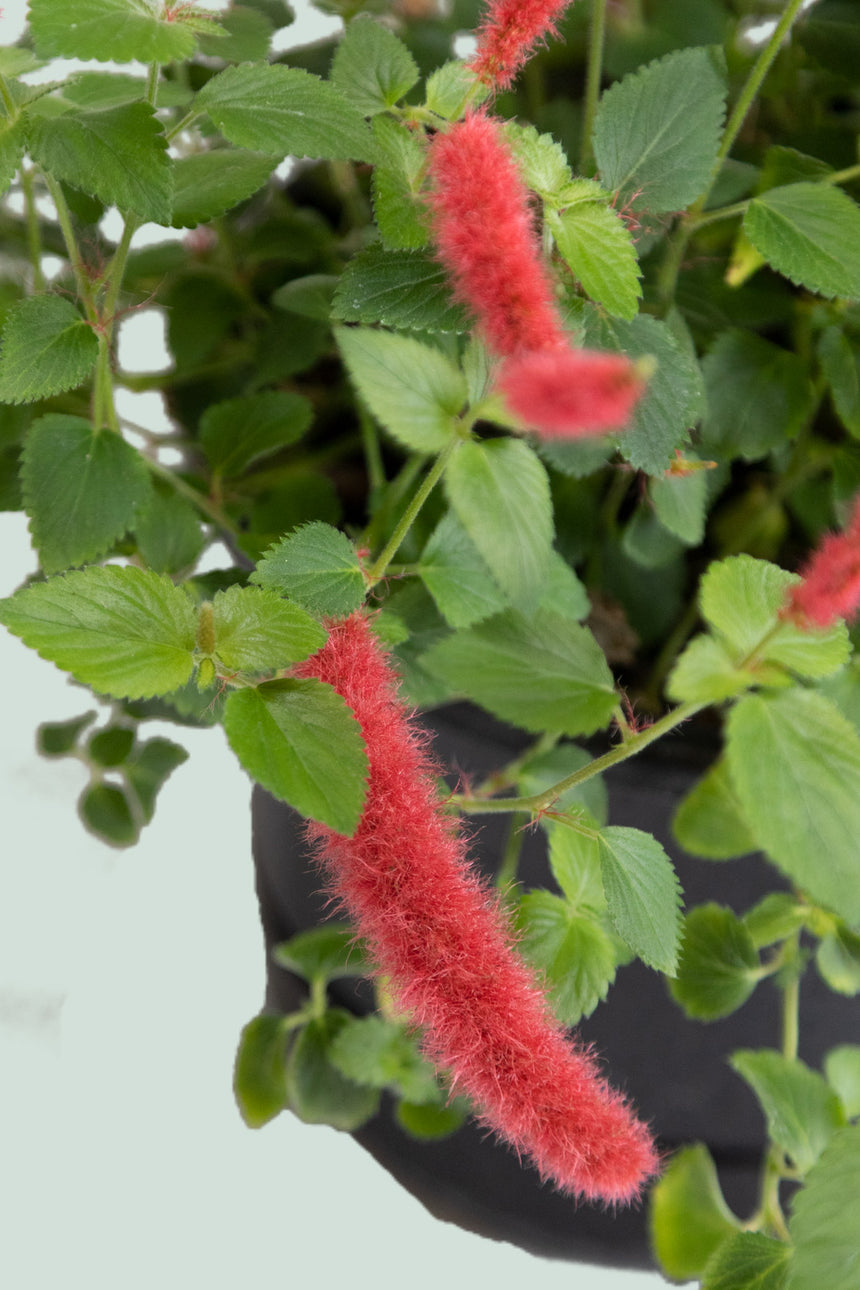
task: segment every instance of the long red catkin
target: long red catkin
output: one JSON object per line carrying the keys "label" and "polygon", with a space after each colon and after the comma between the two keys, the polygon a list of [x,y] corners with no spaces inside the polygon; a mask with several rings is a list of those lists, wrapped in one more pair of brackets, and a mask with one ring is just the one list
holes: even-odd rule
{"label": "long red catkin", "polygon": [[478,48],[470,65],[480,80],[499,88],[507,88],[531,55],[537,43],[544,37],[557,35],[555,24],[572,0],[490,0],[485,18],[478,30]]}
{"label": "long red catkin", "polygon": [[552,1016],[537,980],[512,948],[513,936],[498,903],[471,868],[458,826],[441,811],[435,791],[435,770],[426,741],[397,695],[397,677],[364,616],[356,614],[333,625],[325,647],[296,668],[294,674],[330,683],[353,710],[361,726],[369,757],[369,784],[365,809],[355,835],[348,838],[314,822],[308,826],[334,892],[369,945],[379,971],[389,978],[397,1004],[423,1028],[428,1057],[451,1073],[454,1089],[472,1097],[483,1123],[535,1163],[541,1175],[564,1191],[610,1202],[630,1202],[659,1165],[649,1129],[635,1118],[624,1099],[601,1079],[593,1057],[576,1047]]}
{"label": "long red catkin", "polygon": [[860,495],[855,500],[847,528],[841,533],[826,536],[800,572],[803,580],[791,588],[784,616],[794,619],[801,625],[807,624],[824,629],[831,626],[840,618],[852,619],[860,610]]}

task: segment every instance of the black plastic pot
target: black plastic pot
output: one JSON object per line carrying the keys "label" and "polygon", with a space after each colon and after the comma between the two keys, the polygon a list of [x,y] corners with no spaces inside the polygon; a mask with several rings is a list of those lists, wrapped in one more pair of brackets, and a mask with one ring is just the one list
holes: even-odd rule
{"label": "black plastic pot", "polygon": [[[725,1062],[735,1048],[779,1046],[778,995],[766,982],[735,1015],[707,1025],[687,1020],[669,997],[662,977],[637,962],[621,970],[607,1000],[579,1030],[580,1037],[594,1044],[613,1084],[626,1090],[667,1151],[693,1141],[706,1141],[716,1160],[727,1201],[742,1216],[754,1209],[764,1133],[763,1121],[752,1094]],[[504,1147],[469,1123],[447,1139],[424,1144],[404,1135],[384,1102],[381,1112],[353,1136],[436,1216],[491,1238],[507,1240],[537,1255],[624,1267],[652,1267],[644,1208],[609,1212],[562,1197]],[[678,802],[714,757],[713,741],[691,729],[608,771],[611,822],[654,832],[675,860],[688,906],[713,899],[742,912],[781,883],[776,871],[756,856],[721,864],[696,860],[681,852],[670,836],[670,822]],[[253,797],[254,850],[258,893],[267,952],[280,941],[323,920],[327,914],[318,871],[308,857],[299,816],[258,788]],[[506,763],[521,750],[523,735],[460,703],[436,711],[427,718],[439,757],[461,772],[479,776]],[[801,1057],[816,1067],[827,1049],[858,1034],[859,1001],[835,996],[809,971],[801,986]],[[506,826],[503,818],[486,816],[470,850],[475,864],[488,875],[498,867]],[[277,1011],[293,1011],[305,998],[302,982],[274,964],[269,954],[266,1006]],[[528,831],[519,874],[526,886],[552,886],[540,830]],[[359,1013],[371,1009],[370,987],[344,981],[332,990],[334,1001]]]}

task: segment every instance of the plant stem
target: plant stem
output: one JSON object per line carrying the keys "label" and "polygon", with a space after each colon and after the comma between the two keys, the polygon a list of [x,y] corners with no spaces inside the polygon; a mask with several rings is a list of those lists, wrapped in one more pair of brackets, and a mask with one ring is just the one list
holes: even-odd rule
{"label": "plant stem", "polygon": [[518,826],[517,822],[514,817],[510,822],[506,841],[500,864],[494,880],[496,889],[503,892],[516,881],[519,861],[524,835],[522,828]]}
{"label": "plant stem", "polygon": [[169,484],[175,491],[195,505],[204,516],[233,538],[238,538],[242,536],[240,529],[218,505],[197,490],[178,474],[148,457],[144,457],[149,470],[160,479]]}
{"label": "plant stem", "polygon": [[43,177],[56,209],[58,220],[74,275],[79,296],[84,306],[88,320],[93,326],[98,327],[99,319],[92,288],[85,265],[78,247],[70,214],[61,186],[51,175],[44,173]]}
{"label": "plant stem", "polygon": [[372,589],[381,579],[428,497],[444,472],[455,450],[463,440],[458,437],[452,437],[451,441],[439,455],[408,504],[390,539],[377,559],[366,575],[368,590]]}
{"label": "plant stem", "polygon": [[126,216],[122,235],[113,256],[107,279],[107,285],[103,305],[103,317],[109,341],[113,338],[115,327],[115,312],[124,274],[132,238],[138,227],[140,222],[134,215]]}
{"label": "plant stem", "polygon": [[860,162],[842,170],[833,172],[822,176],[819,182],[833,184],[842,184],[860,178]]}
{"label": "plant stem", "polygon": [[375,424],[372,419],[364,409],[359,407],[358,411],[361,437],[372,495],[385,486],[386,479],[378,433]]}
{"label": "plant stem", "polygon": [[99,345],[93,389],[92,416],[94,430],[97,432],[104,428],[121,433],[115,405],[111,367],[111,355],[109,339],[104,330],[100,330],[97,335]]}
{"label": "plant stem", "polygon": [[545,811],[565,792],[640,752],[651,743],[687,720],[709,704],[703,702],[687,702],[678,706],[650,726],[634,734],[624,742],[541,793],[526,797],[487,799],[454,796],[450,800],[462,813],[469,814],[496,813],[511,811],[524,811],[535,814]]}
{"label": "plant stem", "polygon": [[34,182],[34,168],[23,166],[21,172],[21,186],[25,202],[27,242],[33,275],[33,290],[37,293],[45,290],[46,284],[41,265],[41,243],[38,213],[35,205]]}
{"label": "plant stem", "polygon": [[600,92],[606,20],[607,0],[592,0],[587,71],[584,104],[584,117],[580,153],[580,172],[585,173],[593,158],[592,140],[593,128]]}

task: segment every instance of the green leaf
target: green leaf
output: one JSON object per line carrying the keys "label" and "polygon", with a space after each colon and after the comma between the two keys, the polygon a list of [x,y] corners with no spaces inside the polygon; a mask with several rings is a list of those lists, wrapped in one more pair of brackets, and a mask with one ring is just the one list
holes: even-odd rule
{"label": "green leaf", "polygon": [[736,665],[725,643],[712,636],[704,634],[696,637],[687,645],[678,659],[667,682],[667,692],[671,698],[678,701],[717,703],[740,694],[756,682],[755,673]]}
{"label": "green leaf", "polygon": [[792,1249],[784,1242],[767,1236],[759,1232],[739,1232],[722,1243],[706,1264],[702,1281],[702,1290],[782,1290]]}
{"label": "green leaf", "polygon": [[34,159],[56,178],[72,184],[109,205],[115,204],[124,212],[131,212],[142,219],[165,225],[170,223],[173,194],[173,180],[167,144],[160,122],[149,103],[137,102],[104,109],[84,109],[49,118],[35,118],[28,128],[28,147]]}
{"label": "green leaf", "polygon": [[110,430],[96,433],[88,422],[80,418],[51,413],[32,423],[22,456],[21,475],[24,506],[31,519],[31,534],[39,551],[42,568],[49,574],[103,555],[135,523],[138,512],[151,498],[149,475],[140,453]]}
{"label": "green leaf", "polygon": [[804,1187],[794,1197],[789,1227],[794,1249],[784,1290],[857,1290],[857,1277],[860,1264],[860,1124],[837,1131],[806,1179]]}
{"label": "green leaf", "polygon": [[12,122],[5,116],[0,116],[0,195],[5,194],[12,182],[19,168],[25,147],[25,118],[21,116]]}
{"label": "green leaf", "polygon": [[135,731],[132,727],[111,726],[94,732],[87,744],[87,754],[95,763],[104,768],[116,767],[126,761],[135,741]]}
{"label": "green leaf", "polygon": [[205,541],[197,511],[191,503],[171,489],[163,486],[156,486],[150,490],[149,497],[138,513],[133,528],[139,552],[148,567],[156,572],[175,574],[187,569],[195,563],[203,548]]}
{"label": "green leaf", "polygon": [[[382,241],[387,248],[398,250],[417,250],[426,246],[429,239],[427,212],[417,195],[425,157],[419,146],[408,136],[418,152],[417,165],[408,168],[403,165],[379,165],[374,168],[372,179],[373,208],[376,222]],[[463,312],[448,299],[444,290],[440,295],[443,309],[459,320]],[[387,297],[386,310],[397,307],[399,302],[396,297]],[[388,119],[379,117],[374,123],[374,127],[382,122],[394,126]],[[353,310],[362,308],[360,300],[352,304]]]}
{"label": "green leaf", "polygon": [[749,854],[755,850],[755,842],[743,816],[725,761],[722,757],[706,773],[681,801],[673,820],[673,832],[678,843],[691,854],[711,860],[726,860]]}
{"label": "green leaf", "polygon": [[329,922],[293,935],[289,940],[278,945],[273,952],[273,959],[280,966],[300,976],[312,985],[350,977],[367,976],[370,970],[368,963],[349,924],[342,922]]}
{"label": "green leaf", "polygon": [[693,469],[687,474],[666,474],[649,482],[649,494],[660,524],[687,546],[699,546],[704,536],[708,494],[708,481],[706,469]]}
{"label": "green leaf", "polygon": [[819,974],[829,987],[836,992],[852,998],[860,993],[860,935],[843,925],[839,925],[835,932],[824,936],[820,942],[816,954],[816,966]]}
{"label": "green leaf", "polygon": [[368,14],[360,14],[349,23],[336,49],[330,74],[331,80],[355,108],[365,116],[373,116],[393,106],[413,87],[419,78],[419,70],[407,47],[390,31],[378,23]]}
{"label": "green leaf", "polygon": [[126,796],[121,788],[108,784],[97,784],[84,790],[78,802],[78,811],[85,828],[107,844],[119,848],[135,844],[139,835],[139,827],[135,820]]}
{"label": "green leaf", "polygon": [[828,1052],[824,1060],[824,1070],[828,1082],[838,1095],[849,1118],[860,1116],[860,1045],[852,1044],[844,1044],[836,1047]]}
{"label": "green leaf", "polygon": [[833,674],[847,661],[851,646],[843,622],[823,631],[804,631],[789,621],[779,622],[779,614],[786,601],[789,588],[799,581],[798,577],[768,562],[743,554],[712,563],[700,583],[700,605],[703,616],[725,642],[736,660],[750,659],[755,653],[755,663],[776,663],[802,676],[815,679]]}
{"label": "green leaf", "polygon": [[773,892],[764,897],[744,915],[743,921],[753,940],[754,945],[758,949],[782,940],[792,935],[803,927],[808,913],[808,907],[802,904],[792,895],[786,892]]}
{"label": "green leaf", "polygon": [[200,421],[200,443],[214,473],[222,477],[235,478],[242,475],[250,465],[285,446],[295,443],[309,427],[313,413],[311,403],[303,396],[287,391],[266,391],[255,395],[227,400],[208,406]]}
{"label": "green leaf", "polygon": [[534,452],[520,439],[497,438],[479,442],[463,442],[447,468],[445,483],[450,504],[489,568],[495,580],[516,606],[524,608],[533,607],[539,602],[548,577],[552,550],[553,524],[549,482],[545,468]]}
{"label": "green leaf", "polygon": [[95,334],[70,301],[56,295],[37,295],[20,301],[9,310],[4,324],[0,354],[0,401],[8,403],[27,403],[77,387],[86,379],[96,362],[98,343]]}
{"label": "green leaf", "polygon": [[301,69],[287,67],[282,64],[247,64],[228,68],[207,82],[195,99],[195,107],[207,113],[224,136],[236,146],[270,154],[372,162],[376,160],[376,147],[371,133],[361,114],[350,104],[336,87]]}
{"label": "green leaf", "polygon": [[177,159],[174,164],[175,189],[170,223],[174,228],[189,228],[218,217],[250,197],[265,185],[278,160],[276,156],[234,148],[219,148]]}
{"label": "green leaf", "polygon": [[824,375],[830,388],[834,408],[843,425],[855,437],[860,438],[860,356],[840,328],[832,326],[823,330],[818,343],[818,355]]}
{"label": "green leaf", "polygon": [[559,897],[546,891],[534,890],[522,896],[518,913],[518,922],[521,934],[517,948],[533,966],[545,974],[550,1002],[556,1017],[565,1025],[577,1025],[582,1018],[590,1016],[599,1003],[605,999],[616,974],[616,957],[612,940],[594,919],[579,913]]}
{"label": "green leaf", "polygon": [[67,756],[76,747],[79,735],[97,717],[94,709],[80,716],[61,723],[42,723],[37,727],[36,736],[37,747],[40,754],[47,757]]}
{"label": "green leaf", "polygon": [[689,48],[676,51],[628,76],[603,94],[594,122],[593,149],[603,187],[619,191],[623,201],[636,200],[636,205],[654,213],[683,210],[704,190],[716,163],[725,111],[726,84],[714,51],[707,48]]}
{"label": "green leaf", "polygon": [[169,693],[182,687],[191,676],[196,627],[196,611],[190,597],[165,577],[133,567],[106,566],[76,571],[24,588],[0,603],[0,622],[42,656],[98,692],[116,697],[140,698]]}
{"label": "green leaf", "polygon": [[454,434],[456,419],[466,400],[465,378],[439,350],[411,338],[369,328],[341,328],[336,330],[336,337],[351,377],[359,393],[372,412],[397,440],[415,451],[434,454],[446,447]]}
{"label": "green leaf", "polygon": [[212,603],[215,635],[214,651],[227,668],[250,671],[262,671],[284,668],[309,656],[324,645],[327,632],[300,607],[282,598],[274,591],[258,587],[233,586],[216,594]]}
{"label": "green leaf", "polygon": [[773,268],[796,284],[827,297],[860,298],[860,209],[848,195],[834,185],[806,182],[770,189],[752,200],[744,216],[743,227],[750,242]]}
{"label": "green leaf", "polygon": [[342,617],[358,609],[364,600],[365,583],[354,547],[346,536],[323,522],[312,522],[294,531],[266,552],[251,577],[251,581],[291,598],[310,612],[320,616]]}
{"label": "green leaf", "polygon": [[622,827],[607,827],[600,832],[600,854],[602,878],[610,917],[617,932],[638,957],[654,969],[673,975],[677,967],[682,921],[681,913],[682,897],[681,888],[670,859],[661,845],[652,835],[637,829]]}
{"label": "green leaf", "polygon": [[448,1136],[462,1126],[466,1117],[466,1111],[458,1104],[444,1105],[427,1104],[418,1105],[402,1100],[395,1106],[395,1117],[400,1127],[413,1137],[420,1140],[432,1140]]}
{"label": "green leaf", "polygon": [[231,693],[225,706],[224,723],[228,741],[246,771],[274,796],[289,803],[302,814],[348,836],[354,832],[362,812],[366,788],[367,760],[359,725],[346,703],[331,687],[312,679],[274,681]]}
{"label": "green leaf", "polygon": [[826,698],[814,692],[796,687],[774,695],[746,695],[729,715],[727,747],[729,770],[747,821],[759,846],[781,870],[816,901],[839,912],[849,922],[860,921],[860,859],[856,843],[860,832],[860,734]]}
{"label": "green leaf", "polygon": [[[520,763],[517,783],[520,795],[532,795],[544,792],[591,762],[592,758],[584,749],[573,743],[562,743],[547,751],[530,756]],[[608,815],[608,795],[605,783],[600,775],[595,776],[567,790],[557,799],[556,808],[567,811],[575,807],[583,807],[597,828],[606,823]],[[599,895],[599,908],[605,904],[600,876],[599,853],[595,838],[592,853],[596,883],[595,895]],[[577,849],[584,839],[567,826],[561,825],[562,832],[576,840]],[[570,901],[578,903],[557,871],[554,875]],[[551,841],[550,858],[552,865],[554,850],[554,827],[550,832]]]}
{"label": "green leaf", "polygon": [[272,294],[272,304],[279,309],[305,319],[312,319],[318,322],[328,324],[331,315],[333,294],[340,280],[338,276],[325,274],[311,274],[289,281]]}
{"label": "green leaf", "polygon": [[700,1143],[682,1149],[674,1155],[664,1173],[651,1192],[649,1222],[652,1247],[665,1273],[674,1280],[686,1281],[701,1275],[708,1260],[720,1244],[739,1230],[738,1221],[725,1204],[720,1187],[715,1166],[707,1147]]}
{"label": "green leaf", "polygon": [[609,200],[610,194],[604,192],[600,185],[588,180],[579,180],[572,184],[572,174],[563,148],[550,134],[540,133],[536,128],[509,121],[504,125],[504,133],[512,151],[525,186],[554,207],[572,204],[574,191],[594,200]]}
{"label": "green leaf", "polygon": [[571,567],[558,551],[554,550],[550,554],[550,558],[547,575],[539,601],[539,608],[545,609],[576,621],[580,621],[588,617],[591,607],[586,589]]}
{"label": "green leaf", "polygon": [[37,51],[42,58],[60,57],[123,62],[135,61],[165,63],[190,57],[195,47],[195,36],[190,27],[161,16],[149,0],[30,0],[30,26]]}
{"label": "green leaf", "polygon": [[464,694],[502,719],[534,732],[549,730],[570,734],[590,734],[608,723],[616,702],[612,678],[602,652],[587,629],[542,609],[529,615],[512,610],[441,640],[421,657],[430,673],[443,679],[453,691]]}
{"label": "green leaf", "polygon": [[634,360],[647,357],[656,361],[656,369],[649,379],[645,392],[637,402],[627,428],[618,436],[618,448],[627,461],[636,468],[652,475],[659,475],[671,465],[674,453],[687,438],[689,428],[696,419],[695,408],[701,381],[697,363],[666,323],[645,314],[640,314],[630,321],[602,317],[589,306],[585,311],[585,345],[622,353]]}
{"label": "green leaf", "polygon": [[506,599],[462,524],[452,512],[448,512],[436,528],[425,548],[418,567],[421,578],[447,622],[454,628],[465,628],[502,610],[506,605]]}
{"label": "green leaf", "polygon": [[637,256],[630,232],[617,212],[601,201],[575,203],[560,214],[549,213],[547,223],[561,255],[581,285],[586,295],[613,315],[629,321],[636,316],[641,295],[640,276]]}
{"label": "green leaf", "polygon": [[254,1018],[242,1029],[235,1061],[233,1083],[234,1094],[242,1117],[248,1127],[259,1128],[277,1116],[287,1105],[288,1095],[286,1076],[286,1051],[287,1033],[284,1017],[264,1013]]}
{"label": "green leaf", "polygon": [[676,978],[668,983],[671,994],[689,1016],[695,1019],[707,1021],[726,1016],[738,1009],[751,995],[759,978],[760,961],[749,931],[730,909],[708,902],[691,910],[685,920],[684,938]]}
{"label": "green leaf", "polygon": [[351,1014],[339,1009],[329,1009],[323,1017],[312,1020],[301,1030],[290,1051],[287,1066],[287,1085],[291,1110],[305,1123],[325,1123],[349,1133],[364,1124],[378,1109],[380,1097],[378,1090],[360,1086],[340,1073],[330,1059],[331,1046],[343,1027],[352,1020]]}
{"label": "green leaf", "polygon": [[431,332],[466,332],[471,326],[463,308],[452,300],[448,278],[437,261],[419,251],[401,250],[390,251],[374,244],[351,259],[345,269],[334,297],[332,317],[344,322],[380,323],[390,327]]}
{"label": "green leaf", "polygon": [[805,1172],[815,1163],[835,1130],[844,1125],[844,1114],[838,1097],[822,1076],[797,1059],[791,1060],[775,1050],[737,1050],[730,1058],[730,1065],[753,1089],[766,1116],[769,1137],[791,1157],[800,1171]]}
{"label": "green leaf", "polygon": [[757,460],[797,435],[811,412],[813,395],[805,364],[797,355],[745,330],[733,329],[721,333],[702,362],[708,400],[703,425],[706,451],[712,449],[727,457],[738,455],[749,461]]}
{"label": "green leaf", "polygon": [[269,16],[257,8],[231,4],[230,9],[218,14],[218,28],[211,34],[203,32],[200,38],[200,52],[207,56],[231,62],[262,60],[267,58],[273,32],[273,24]]}
{"label": "green leaf", "polygon": [[[80,72],[62,85],[61,96],[63,102],[85,108],[102,108],[115,107],[125,103],[147,100],[147,84],[145,78],[128,73],[106,72]],[[157,86],[156,107],[187,106],[192,97],[191,91],[174,82],[161,79]]]}
{"label": "green leaf", "polygon": [[439,67],[427,78],[426,87],[427,98],[426,105],[428,110],[450,121],[457,121],[464,113],[467,103],[476,107],[488,97],[491,92],[490,87],[479,84],[475,75],[463,61],[452,60]]}
{"label": "green leaf", "polygon": [[173,771],[188,759],[188,751],[169,739],[158,736],[137,745],[125,765],[125,770],[128,786],[136,796],[145,820],[149,822],[153,817],[157,795]]}
{"label": "green leaf", "polygon": [[434,1066],[420,1055],[415,1042],[402,1025],[377,1014],[364,1017],[353,1017],[340,1029],[329,1050],[330,1059],[340,1072],[357,1083],[377,1089],[391,1088],[409,1101],[417,1104],[439,1102],[439,1091]]}

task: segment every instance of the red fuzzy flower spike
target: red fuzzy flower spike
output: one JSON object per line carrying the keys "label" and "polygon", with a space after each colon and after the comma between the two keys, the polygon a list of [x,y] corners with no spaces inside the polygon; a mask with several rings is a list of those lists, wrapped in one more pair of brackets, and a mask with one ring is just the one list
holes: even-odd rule
{"label": "red fuzzy flower spike", "polygon": [[552,1016],[535,978],[512,948],[512,935],[499,905],[468,864],[465,843],[454,822],[441,811],[435,789],[435,769],[422,736],[397,695],[397,678],[364,616],[356,614],[334,625],[324,649],[295,668],[295,674],[330,683],[352,708],[361,726],[369,757],[369,786],[365,809],[355,835],[348,839],[317,823],[308,825],[335,892],[369,946],[379,971],[389,979],[397,1002],[424,1030],[426,1052],[477,1105],[482,1122],[535,1162],[540,1173],[563,1190],[615,1203],[634,1199],[659,1165],[651,1136],[620,1096],[602,1080],[591,1056],[575,1047]]}
{"label": "red fuzzy flower spike", "polygon": [[529,353],[510,359],[504,364],[498,383],[510,408],[527,426],[535,428],[546,438],[569,438],[582,437],[624,427],[644,387],[644,383],[629,360],[623,355],[589,350],[555,349]]}
{"label": "red fuzzy flower spike", "polygon": [[860,497],[857,497],[847,529],[841,534],[834,534],[826,537],[801,572],[802,582],[791,588],[784,615],[801,625],[810,624],[820,628],[831,627],[839,618],[853,618],[860,610]]}
{"label": "red fuzzy flower spike", "polygon": [[555,24],[572,0],[490,0],[486,16],[478,32],[478,49],[470,66],[481,81],[499,88],[507,88],[531,55],[537,42],[547,35],[557,36]]}

